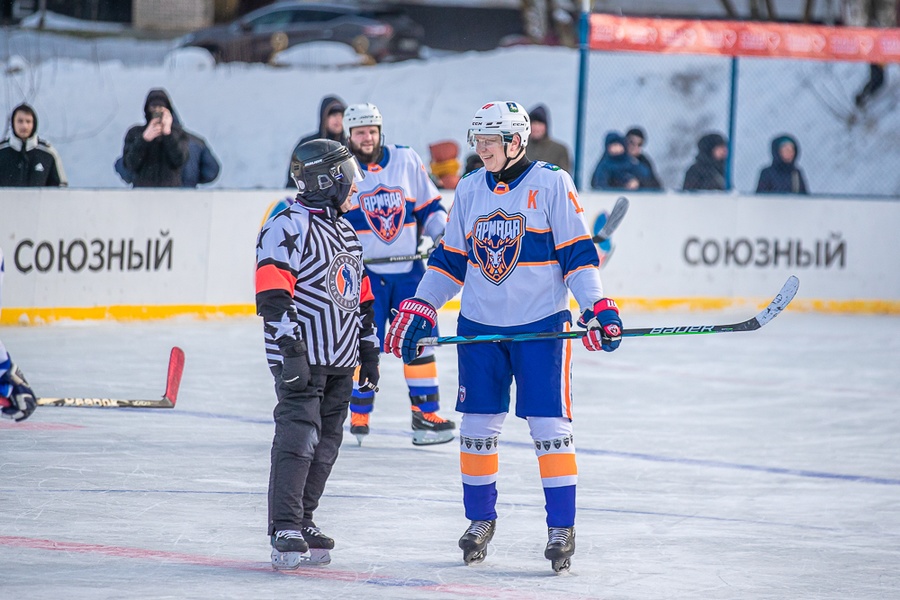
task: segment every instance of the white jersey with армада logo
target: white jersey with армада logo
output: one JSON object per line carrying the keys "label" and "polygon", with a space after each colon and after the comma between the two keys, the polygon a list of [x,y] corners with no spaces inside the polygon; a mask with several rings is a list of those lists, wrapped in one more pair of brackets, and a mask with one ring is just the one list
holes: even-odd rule
{"label": "white jersey with \u0430\u0440\u043c\u0430\u0434\u0430 logo", "polygon": [[442,306],[462,289],[460,314],[467,319],[486,325],[506,327],[531,323],[568,309],[569,289],[581,307],[590,307],[603,296],[598,253],[584,220],[576,189],[570,175],[554,165],[539,161],[531,164],[522,175],[508,184],[496,181],[493,174],[482,168],[465,176],[457,186],[444,237],[429,261],[428,268],[416,294],[436,307]]}
{"label": "white jersey with \u0430\u0440\u043c\u0430\u0434\u0430 logo", "polygon": [[[361,166],[365,172],[365,179],[358,183],[359,192],[352,196],[352,208],[345,216],[355,229],[363,246],[363,255],[367,259],[412,255],[416,254],[421,233],[435,239],[443,234],[447,214],[440,202],[441,195],[430,178],[421,159],[415,151],[405,146],[388,145],[383,148],[382,156],[379,162]],[[412,268],[412,261],[393,263],[366,265],[375,274],[396,274],[409,272]]]}

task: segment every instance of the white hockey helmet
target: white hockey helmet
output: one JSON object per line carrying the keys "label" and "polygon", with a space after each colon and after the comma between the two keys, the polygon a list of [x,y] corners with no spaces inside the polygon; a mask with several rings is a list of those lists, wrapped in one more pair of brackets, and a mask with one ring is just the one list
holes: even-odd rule
{"label": "white hockey helmet", "polygon": [[355,127],[366,126],[378,126],[380,133],[382,130],[383,117],[375,104],[367,103],[349,105],[344,112],[343,123],[345,133],[349,138],[351,129]]}
{"label": "white hockey helmet", "polygon": [[512,141],[514,134],[520,134],[522,148],[526,147],[531,131],[530,117],[522,105],[514,101],[493,101],[485,104],[474,115],[468,134],[468,142],[471,147],[475,147],[475,135],[501,135],[505,146]]}

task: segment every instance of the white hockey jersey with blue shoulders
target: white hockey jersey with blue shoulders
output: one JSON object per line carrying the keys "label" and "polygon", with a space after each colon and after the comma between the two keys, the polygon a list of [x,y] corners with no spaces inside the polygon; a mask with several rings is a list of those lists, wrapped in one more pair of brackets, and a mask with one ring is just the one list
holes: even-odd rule
{"label": "white hockey jersey with blue shoulders", "polygon": [[[344,215],[356,230],[363,247],[364,259],[411,255],[416,255],[420,236],[424,234],[435,239],[443,233],[447,213],[440,201],[441,195],[431,180],[419,155],[411,148],[395,145],[388,145],[383,148],[382,156],[377,163],[362,165],[365,175],[364,180],[357,183],[358,193],[352,196],[352,209]],[[411,262],[366,265],[368,269],[377,274],[392,274],[409,272],[413,266]]]}
{"label": "white hockey jersey with blue shoulders", "polygon": [[417,289],[417,296],[439,307],[462,289],[460,314],[469,320],[491,326],[507,327],[532,323],[567,309],[570,289],[582,308],[589,308],[604,295],[599,273],[599,255],[584,220],[576,189],[570,175],[554,165],[538,161],[533,163],[516,179],[508,184],[496,181],[493,174],[482,168],[465,176],[457,186],[444,237],[429,260],[428,269]]}

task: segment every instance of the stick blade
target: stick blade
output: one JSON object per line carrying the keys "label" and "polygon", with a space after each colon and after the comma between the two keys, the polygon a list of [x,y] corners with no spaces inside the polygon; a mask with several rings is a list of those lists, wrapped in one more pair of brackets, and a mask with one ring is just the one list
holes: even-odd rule
{"label": "stick blade", "polygon": [[600,231],[595,232],[596,235],[604,239],[608,239],[617,228],[627,212],[630,204],[629,199],[621,195],[617,200],[612,210],[611,210],[605,223]]}
{"label": "stick blade", "polygon": [[176,404],[184,367],[185,356],[183,350],[176,346],[171,349],[167,378],[167,386],[163,398],[171,402],[173,408]]}
{"label": "stick blade", "polygon": [[799,289],[799,279],[792,274],[787,280],[779,292],[764,310],[755,317],[755,321],[758,323],[757,328],[761,327],[773,319],[785,309],[795,296]]}

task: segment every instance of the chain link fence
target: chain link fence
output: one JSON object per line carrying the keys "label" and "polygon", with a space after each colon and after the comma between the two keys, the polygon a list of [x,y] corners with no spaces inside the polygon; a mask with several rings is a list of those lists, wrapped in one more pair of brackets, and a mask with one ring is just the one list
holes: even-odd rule
{"label": "chain link fence", "polygon": [[[896,63],[882,64],[883,81],[870,96],[863,91],[876,80],[877,72],[866,60],[851,60],[717,55],[592,50],[588,54],[582,127],[582,147],[576,175],[581,189],[588,189],[610,133],[639,128],[645,132],[643,154],[651,159],[663,189],[683,190],[688,169],[704,151],[697,144],[708,134],[719,134],[727,143],[725,188],[749,194],[757,191],[761,170],[773,164],[773,141],[787,135],[796,141],[797,155],[794,164],[801,170],[809,192],[815,195],[900,197],[900,72]],[[900,30],[888,30],[887,47],[900,52]],[[647,46],[678,41],[654,39]],[[632,35],[615,30],[613,36]],[[826,48],[817,55],[827,56]],[[662,28],[654,34],[663,37]],[[780,42],[788,44],[786,35]]]}

